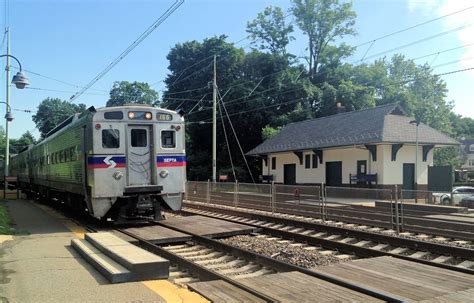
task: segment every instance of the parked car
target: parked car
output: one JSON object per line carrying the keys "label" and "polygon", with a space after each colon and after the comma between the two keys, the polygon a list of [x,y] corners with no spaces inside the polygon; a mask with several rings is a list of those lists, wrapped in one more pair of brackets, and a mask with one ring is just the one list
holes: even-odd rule
{"label": "parked car", "polygon": [[[460,205],[460,202],[464,199],[469,199],[473,200],[474,198],[474,187],[464,186],[460,186],[462,187],[454,187],[451,193],[442,193],[432,194],[435,196],[436,200],[440,201],[440,204],[445,205]],[[451,201],[451,196],[452,198],[453,201]]]}
{"label": "parked car", "polygon": [[474,195],[470,195],[472,196],[465,197],[459,202],[459,206],[471,208],[474,208]]}

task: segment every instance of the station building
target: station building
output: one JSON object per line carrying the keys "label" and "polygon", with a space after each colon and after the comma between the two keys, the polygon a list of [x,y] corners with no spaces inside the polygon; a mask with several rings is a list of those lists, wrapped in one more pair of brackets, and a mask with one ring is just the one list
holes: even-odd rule
{"label": "station building", "polygon": [[[398,104],[390,104],[362,110],[340,113],[335,115],[288,124],[275,136],[265,141],[247,153],[246,155],[262,157],[262,179],[285,184],[319,184],[324,182],[329,186],[369,186],[379,188],[389,188],[396,184],[406,189],[414,189],[416,179],[419,190],[427,189],[428,179],[428,167],[433,165],[433,150],[440,147],[460,145],[457,141],[438,131],[422,123],[417,124]],[[419,148],[416,152],[416,142]]]}

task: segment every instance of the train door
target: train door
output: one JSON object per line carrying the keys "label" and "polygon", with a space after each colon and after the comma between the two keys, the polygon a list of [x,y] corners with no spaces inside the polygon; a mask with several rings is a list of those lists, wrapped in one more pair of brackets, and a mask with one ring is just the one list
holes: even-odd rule
{"label": "train door", "polygon": [[127,151],[128,185],[132,186],[147,185],[152,184],[153,164],[152,158],[153,152],[153,148],[151,132],[151,127],[147,126],[129,125],[127,132],[127,141],[128,146]]}

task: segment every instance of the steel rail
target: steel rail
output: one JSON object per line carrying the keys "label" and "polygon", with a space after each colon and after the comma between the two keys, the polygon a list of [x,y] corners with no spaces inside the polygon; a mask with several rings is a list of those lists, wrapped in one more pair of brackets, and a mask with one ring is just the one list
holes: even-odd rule
{"label": "steel rail", "polygon": [[[414,250],[431,252],[442,255],[448,255],[468,260],[474,260],[474,250],[422,241],[397,237],[364,231],[349,229],[310,222],[267,216],[259,214],[249,213],[234,210],[220,209],[209,207],[207,208],[221,213],[241,216],[246,218],[280,224],[326,232],[347,237],[353,237],[359,240],[368,240],[387,244],[398,247],[406,247]],[[289,239],[293,239],[300,242],[305,242],[312,245],[319,245],[331,249],[335,249],[365,257],[389,256],[437,267],[464,273],[473,274],[474,270],[447,264],[431,262],[430,261],[397,254],[353,245],[336,241],[299,234],[249,223],[244,224],[257,227],[264,232]],[[207,207],[200,206],[200,209]]]}
{"label": "steel rail", "polygon": [[358,285],[330,274],[324,273],[320,271],[307,269],[299,266],[287,263],[250,251],[214,240],[206,237],[191,233],[187,230],[164,224],[157,220],[157,224],[170,229],[191,235],[194,241],[217,250],[227,252],[233,255],[277,270],[281,272],[297,271],[320,279],[376,298],[389,302],[406,302],[406,299],[389,294],[382,291]]}
{"label": "steel rail", "polygon": [[[130,232],[120,229],[116,230],[139,241],[139,246],[172,262],[178,264],[178,266],[186,268],[197,275],[201,281],[222,280],[259,298],[267,302],[279,302],[271,297],[254,289],[216,272],[208,269],[196,263],[195,263],[164,249],[159,246],[148,241]],[[196,240],[193,234],[189,234]]]}
{"label": "steel rail", "polygon": [[[416,214],[434,214],[436,213],[414,210],[404,210],[404,222],[403,227],[404,231],[420,232],[447,237],[454,237],[460,239],[474,241],[474,225],[458,221],[446,222],[448,221],[432,218],[421,218],[416,216]],[[388,228],[392,228],[390,209],[385,207],[379,209],[375,208],[369,212],[356,205],[349,205],[346,207],[340,207],[326,206],[328,219],[359,224],[365,224],[379,227]],[[298,204],[294,204],[276,201],[275,205],[280,213],[308,216],[317,218],[321,218],[317,204],[313,205],[302,203]],[[242,199],[239,203],[240,207],[249,207],[257,210],[268,211],[268,207],[264,206],[267,201],[263,201],[259,204],[252,203],[252,200]],[[234,206],[231,197],[229,201],[223,201],[223,206]]]}

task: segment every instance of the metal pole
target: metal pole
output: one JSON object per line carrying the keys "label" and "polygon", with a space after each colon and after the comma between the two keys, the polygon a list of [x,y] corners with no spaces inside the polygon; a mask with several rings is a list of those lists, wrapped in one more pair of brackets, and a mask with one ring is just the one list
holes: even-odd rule
{"label": "metal pole", "polygon": [[400,230],[399,223],[399,219],[398,202],[398,187],[399,186],[395,185],[395,204],[396,228],[396,234],[399,235]]}
{"label": "metal pole", "polygon": [[213,139],[212,144],[212,182],[216,182],[216,147],[217,141],[216,143],[217,129],[216,124],[217,94],[216,72],[216,55],[214,55],[213,79],[213,124],[212,133]]}
{"label": "metal pole", "polygon": [[418,129],[419,123],[417,120],[416,129],[416,143],[415,162],[415,203],[417,203],[418,189]]}
{"label": "metal pole", "polygon": [[[6,59],[7,57],[6,72],[6,111],[8,112],[10,105],[9,106],[10,100],[10,85],[9,81],[10,77],[10,37],[9,26],[5,30],[7,34],[7,54]],[[9,149],[9,121],[5,118],[6,123],[5,128],[6,140],[6,144],[4,164],[4,185],[5,197],[8,188],[7,179],[9,172],[9,156],[10,158]]]}

